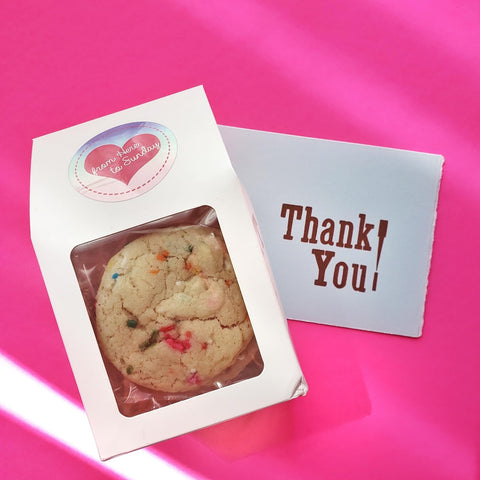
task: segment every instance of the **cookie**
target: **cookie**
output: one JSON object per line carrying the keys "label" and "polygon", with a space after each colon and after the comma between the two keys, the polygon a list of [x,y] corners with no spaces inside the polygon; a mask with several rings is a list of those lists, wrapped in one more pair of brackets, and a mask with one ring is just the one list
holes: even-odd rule
{"label": "cookie", "polygon": [[160,230],[140,237],[124,246],[107,264],[97,293],[96,306],[96,333],[103,352],[116,368],[133,382],[147,388],[164,392],[186,392],[213,384],[217,376],[234,364],[237,358],[253,338],[253,331],[221,232],[218,229],[196,226]]}

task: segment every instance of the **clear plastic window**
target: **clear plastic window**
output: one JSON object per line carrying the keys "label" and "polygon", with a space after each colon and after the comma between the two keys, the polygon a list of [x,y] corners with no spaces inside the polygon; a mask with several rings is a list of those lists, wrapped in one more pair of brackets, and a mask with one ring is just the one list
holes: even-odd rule
{"label": "clear plastic window", "polygon": [[133,416],[257,376],[263,370],[263,363],[215,212],[211,207],[202,206],[79,245],[72,250],[71,259],[119,410],[125,416]]}

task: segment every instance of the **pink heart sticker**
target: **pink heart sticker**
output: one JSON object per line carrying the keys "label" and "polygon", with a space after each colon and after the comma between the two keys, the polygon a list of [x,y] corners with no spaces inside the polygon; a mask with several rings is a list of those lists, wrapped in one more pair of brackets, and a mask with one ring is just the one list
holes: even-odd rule
{"label": "pink heart sticker", "polygon": [[118,180],[127,185],[138,171],[158,154],[161,147],[161,143],[158,137],[152,134],[147,133],[134,136],[127,141],[122,147],[112,144],[108,144],[97,147],[88,154],[85,160],[84,168],[88,173],[99,176],[112,178]]}

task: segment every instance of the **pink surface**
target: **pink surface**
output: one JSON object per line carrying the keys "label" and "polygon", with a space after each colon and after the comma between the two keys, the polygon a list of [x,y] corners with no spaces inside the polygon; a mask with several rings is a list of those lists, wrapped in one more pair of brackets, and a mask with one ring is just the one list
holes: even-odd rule
{"label": "pink surface", "polygon": [[[295,322],[288,323],[310,390],[308,396],[153,446],[147,450],[196,478],[269,479],[480,479],[480,332],[478,294],[480,207],[479,139],[480,135],[480,4],[476,1],[413,1],[355,0],[298,2],[269,0],[233,2],[198,0],[115,2],[5,1],[0,4],[1,185],[0,192],[2,215],[0,303],[3,314],[0,355],[22,367],[76,405],[81,403],[29,239],[28,210],[29,168],[32,138],[203,83],[219,124],[444,154],[446,161],[441,189],[423,337],[417,340]],[[54,473],[60,478],[113,478],[114,474],[103,466],[16,417],[29,414],[29,406],[5,407],[5,391],[25,396],[18,385],[8,383],[0,388],[0,478],[48,478]],[[45,404],[45,415],[54,415]]]}

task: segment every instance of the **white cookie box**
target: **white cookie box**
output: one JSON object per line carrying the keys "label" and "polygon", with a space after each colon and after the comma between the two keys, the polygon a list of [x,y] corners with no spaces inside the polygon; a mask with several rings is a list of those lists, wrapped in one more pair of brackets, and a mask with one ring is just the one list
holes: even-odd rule
{"label": "white cookie box", "polygon": [[[95,438],[100,456],[104,459],[305,394],[307,387],[290,340],[287,325],[255,225],[254,215],[230,162],[203,89],[198,87],[35,139],[33,143],[31,178],[31,233],[34,246],[62,337]],[[124,417],[118,409],[70,257],[73,248],[87,242],[203,205],[211,206],[215,211],[233,263],[264,363],[264,369],[258,376],[132,417]],[[106,156],[112,137],[127,138],[132,121],[142,132],[120,144],[118,156],[99,161],[98,153]],[[116,159],[123,160],[124,171],[119,175]],[[124,160],[131,154],[128,162],[138,161],[138,167],[133,168]],[[148,129],[153,125],[159,125],[158,131]]]}

